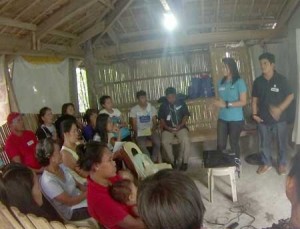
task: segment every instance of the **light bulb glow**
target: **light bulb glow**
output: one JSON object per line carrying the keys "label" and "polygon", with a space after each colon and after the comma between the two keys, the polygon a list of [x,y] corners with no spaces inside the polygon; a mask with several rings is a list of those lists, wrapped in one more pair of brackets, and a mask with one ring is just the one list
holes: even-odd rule
{"label": "light bulb glow", "polygon": [[164,19],[163,24],[166,29],[170,31],[173,31],[177,26],[177,20],[174,15],[175,14],[170,13],[166,13],[165,15],[164,13]]}

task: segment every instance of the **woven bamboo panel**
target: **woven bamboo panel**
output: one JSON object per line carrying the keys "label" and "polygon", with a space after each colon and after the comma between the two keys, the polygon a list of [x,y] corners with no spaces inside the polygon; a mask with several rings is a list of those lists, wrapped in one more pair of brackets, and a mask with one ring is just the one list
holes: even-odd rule
{"label": "woven bamboo panel", "polygon": [[136,101],[135,95],[138,90],[146,90],[148,99],[152,101],[158,100],[163,95],[166,88],[171,86],[176,88],[178,92],[186,94],[191,80],[192,75],[199,74],[205,72],[209,72],[211,68],[209,52],[205,51],[201,52],[193,53],[162,57],[115,63],[111,65],[99,65],[99,84],[103,86],[99,88],[100,95],[108,94],[113,98],[115,105],[120,106],[133,103]]}

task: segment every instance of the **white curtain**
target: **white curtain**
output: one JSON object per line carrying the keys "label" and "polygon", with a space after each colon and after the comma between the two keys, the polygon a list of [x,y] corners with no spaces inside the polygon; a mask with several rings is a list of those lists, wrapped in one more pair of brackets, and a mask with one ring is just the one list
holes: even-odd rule
{"label": "white curtain", "polygon": [[293,134],[292,139],[295,144],[300,144],[300,29],[297,29],[296,32],[296,41],[297,59],[297,72],[298,76],[297,85],[297,92],[298,90],[296,101],[296,113],[294,125]]}
{"label": "white curtain", "polygon": [[21,57],[17,57],[14,62],[13,75],[13,84],[19,107],[22,113],[38,113],[40,108],[47,106],[51,108],[54,113],[61,113],[61,107],[63,103],[70,102],[69,62],[68,58],[61,62],[48,64],[49,63],[37,64],[33,64],[26,61]]}

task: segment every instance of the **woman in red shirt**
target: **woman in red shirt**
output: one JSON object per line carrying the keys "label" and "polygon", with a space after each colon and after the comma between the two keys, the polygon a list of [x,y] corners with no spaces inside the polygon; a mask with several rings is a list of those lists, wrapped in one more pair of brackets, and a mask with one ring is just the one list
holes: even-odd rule
{"label": "woman in red shirt", "polygon": [[106,228],[117,229],[121,228],[136,229],[145,228],[144,224],[140,218],[135,218],[129,214],[127,206],[119,203],[112,198],[109,193],[109,186],[113,183],[122,179],[119,175],[116,174],[116,165],[113,159],[113,153],[110,151],[105,143],[95,142],[89,142],[84,145],[79,145],[77,148],[77,152],[79,156],[78,163],[81,169],[89,172],[87,188],[87,196],[88,208],[90,215]]}

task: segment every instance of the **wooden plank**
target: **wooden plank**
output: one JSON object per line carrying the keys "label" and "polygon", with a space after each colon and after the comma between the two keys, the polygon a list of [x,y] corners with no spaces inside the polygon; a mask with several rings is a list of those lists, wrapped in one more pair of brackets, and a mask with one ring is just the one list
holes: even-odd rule
{"label": "wooden plank", "polygon": [[35,31],[37,27],[35,24],[28,23],[22,22],[17,20],[4,17],[1,16],[0,19],[0,25],[8,26],[13,27],[29,30]]}
{"label": "wooden plank", "polygon": [[283,31],[273,30],[239,30],[241,31],[229,32],[221,32],[207,33],[195,34],[187,36],[182,36],[178,35],[175,40],[167,37],[153,40],[136,42],[121,44],[119,46],[115,46],[100,48],[95,51],[96,57],[111,56],[119,55],[129,53],[139,52],[152,50],[159,49],[173,48],[175,47],[195,45],[211,43],[234,41],[246,40],[253,39],[263,39],[266,37],[271,37],[278,33],[282,35],[284,34]]}
{"label": "wooden plank", "polygon": [[[36,0],[34,1],[26,7],[12,19],[16,20],[19,19],[19,18],[29,11],[33,6],[37,4],[40,0]],[[6,27],[5,27],[1,29],[0,33],[3,33],[5,31]]]}
{"label": "wooden plank", "polygon": [[71,47],[59,45],[52,45],[41,43],[41,50],[32,50],[31,47],[31,40],[27,38],[20,39],[13,36],[4,35],[0,35],[0,53],[2,54],[17,55],[22,55],[45,56],[53,56],[72,57],[77,59],[81,59],[83,56],[83,51],[78,47]]}
{"label": "wooden plank", "polygon": [[299,6],[300,0],[291,0],[285,8],[282,13],[279,19],[277,26],[277,28],[281,28],[286,25],[286,24],[292,15]]}
{"label": "wooden plank", "polygon": [[[166,30],[162,29],[158,29],[154,30],[146,30],[139,32],[126,33],[121,35],[120,36],[121,39],[127,39],[129,38],[150,35],[165,34],[167,33]],[[243,25],[260,25],[262,22],[262,20],[250,20],[248,21],[244,21],[226,22],[222,22],[218,23],[218,25],[219,28],[226,27],[231,27]],[[190,26],[187,26],[186,30],[188,31],[196,29],[200,29],[207,28],[215,27],[217,24],[217,23],[205,23],[207,24],[202,24]],[[274,23],[277,21],[273,19],[269,19],[264,21],[266,22],[264,23]]]}
{"label": "wooden plank", "polygon": [[105,6],[106,6],[112,10],[114,9],[114,5],[109,1],[105,0],[97,0],[104,5]]}
{"label": "wooden plank", "polygon": [[41,39],[42,38],[48,33],[52,30],[53,30],[60,25],[69,20],[73,17],[80,12],[85,10],[87,9],[97,2],[97,0],[71,0],[69,4],[63,7],[50,16],[47,20],[43,21],[37,28],[36,35],[37,33],[37,39]]}
{"label": "wooden plank", "polygon": [[77,45],[83,43],[88,40],[92,38],[98,34],[100,34],[99,37],[101,38],[111,27],[114,23],[114,22],[118,20],[118,19],[123,13],[131,4],[134,0],[122,0],[115,8],[115,10],[110,14],[105,22],[105,25],[102,21],[97,23],[89,29],[80,35],[79,39],[78,39],[74,42],[76,46]]}
{"label": "wooden plank", "polygon": [[[2,25],[10,27],[14,27],[23,29],[32,31],[36,31],[37,27],[35,24],[22,22],[18,20],[2,17],[0,17],[0,25]],[[77,37],[77,36],[71,33],[66,32],[57,30],[54,30],[49,33],[53,35],[69,38],[74,39],[78,38]]]}

